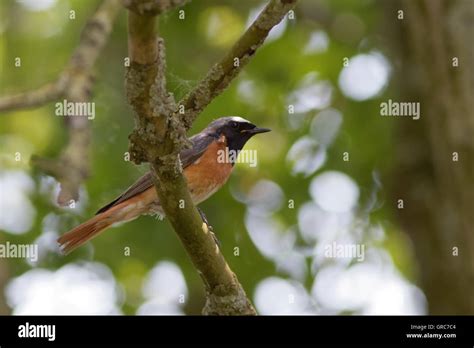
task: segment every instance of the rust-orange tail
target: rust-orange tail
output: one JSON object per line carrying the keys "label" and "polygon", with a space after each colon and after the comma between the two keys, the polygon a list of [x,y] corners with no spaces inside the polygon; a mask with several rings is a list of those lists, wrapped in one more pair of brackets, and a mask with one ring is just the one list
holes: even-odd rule
{"label": "rust-orange tail", "polygon": [[107,210],[95,216],[89,220],[83,223],[61,236],[57,240],[60,245],[61,249],[64,254],[67,254],[84,244],[103,231],[115,223],[130,220],[141,214],[141,211],[127,207],[128,202],[124,202]]}
{"label": "rust-orange tail", "polygon": [[108,219],[103,217],[104,213],[98,215],[76,227],[63,235],[57,240],[64,254],[67,254],[85,243],[104,230],[110,226],[114,222],[107,222]]}

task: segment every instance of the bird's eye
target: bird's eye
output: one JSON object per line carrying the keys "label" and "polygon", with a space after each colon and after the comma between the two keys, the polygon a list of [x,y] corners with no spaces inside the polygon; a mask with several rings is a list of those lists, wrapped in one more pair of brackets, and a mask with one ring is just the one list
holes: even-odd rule
{"label": "bird's eye", "polygon": [[232,122],[231,125],[231,127],[237,129],[239,126],[237,122]]}

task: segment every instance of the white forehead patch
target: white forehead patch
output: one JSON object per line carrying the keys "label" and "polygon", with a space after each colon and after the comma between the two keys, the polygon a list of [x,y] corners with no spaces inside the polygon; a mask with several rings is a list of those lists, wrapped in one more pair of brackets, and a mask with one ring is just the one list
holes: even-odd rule
{"label": "white forehead patch", "polygon": [[233,121],[241,123],[251,123],[251,122],[241,117],[237,116],[234,116],[230,119]]}

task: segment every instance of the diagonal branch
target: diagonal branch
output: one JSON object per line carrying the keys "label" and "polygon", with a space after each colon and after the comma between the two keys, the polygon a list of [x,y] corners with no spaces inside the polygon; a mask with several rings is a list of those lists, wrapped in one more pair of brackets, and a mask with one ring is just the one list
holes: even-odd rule
{"label": "diagonal branch", "polygon": [[155,35],[156,17],[129,12],[129,50],[131,65],[126,74],[126,87],[128,100],[135,112],[136,127],[130,136],[130,148],[131,158],[135,163],[150,162],[155,178],[155,187],[164,211],[205,283],[208,296],[204,314],[255,314],[255,311],[233,272],[231,271],[207,227],[202,221],[188,191],[187,184],[182,174],[177,151],[186,143],[185,133],[176,122],[176,117],[171,117],[176,107],[174,99],[166,90],[165,70],[166,66],[163,40]]}
{"label": "diagonal branch", "polygon": [[[0,111],[10,111],[16,109],[39,106],[55,100],[63,99],[75,103],[81,103],[90,101],[92,84],[93,80],[91,71],[111,31],[113,23],[121,7],[119,0],[104,0],[93,16],[89,19],[82,32],[79,43],[68,64],[55,82],[47,84],[35,90],[24,92],[16,95],[0,97]],[[66,205],[72,200],[76,201],[79,197],[79,188],[81,184],[89,175],[89,150],[91,138],[88,118],[83,116],[72,115],[65,120],[69,138],[68,143],[57,159],[45,159],[34,155],[31,159],[32,164],[44,172],[56,178],[61,187],[57,202],[61,205]]]}
{"label": "diagonal branch", "polygon": [[[129,102],[135,112],[135,128],[129,137],[131,158],[136,163],[149,162],[154,173],[154,183],[162,207],[171,224],[178,235],[205,284],[207,297],[203,313],[216,315],[255,315],[256,312],[236,277],[226,262],[207,227],[202,221],[188,190],[179,159],[179,151],[187,145],[185,132],[205,106],[223,90],[238,73],[263,42],[271,28],[280,22],[286,13],[295,6],[297,0],[272,0],[223,60],[214,66],[204,79],[180,104],[185,106],[185,113],[178,114],[173,96],[166,91],[165,72],[165,57],[163,40],[155,35],[155,15],[161,11],[150,6],[145,13],[129,11],[129,50],[131,65],[126,74],[126,89]],[[144,3],[160,3],[152,0],[129,0],[127,6],[134,8]],[[234,58],[238,58],[239,64],[234,65]]]}
{"label": "diagonal branch", "polygon": [[179,106],[184,106],[184,109],[179,110],[181,120],[187,129],[191,128],[192,124],[197,117],[210,102],[224,90],[248,62],[262,44],[268,35],[271,29],[281,21],[287,13],[295,7],[297,0],[271,0],[257,18],[223,58],[213,66],[202,81],[189,93],[179,102]]}
{"label": "diagonal branch", "polygon": [[30,108],[37,107],[57,99],[63,95],[65,88],[65,79],[59,79],[56,81],[42,86],[37,89],[12,95],[6,96],[0,98],[0,112],[5,112],[17,109]]}

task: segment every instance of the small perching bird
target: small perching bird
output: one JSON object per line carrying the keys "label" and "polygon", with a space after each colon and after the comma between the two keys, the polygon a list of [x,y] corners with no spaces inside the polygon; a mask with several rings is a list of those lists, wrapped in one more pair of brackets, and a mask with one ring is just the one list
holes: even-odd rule
{"label": "small perching bird", "polygon": [[[257,127],[249,121],[237,116],[220,118],[210,123],[204,130],[190,138],[193,147],[183,150],[180,154],[180,158],[191,196],[195,204],[199,204],[208,198],[223,186],[229,177],[235,164],[236,156],[250,138],[257,134],[270,131],[270,129]],[[164,215],[153,182],[152,173],[148,172],[140,178],[121,195],[98,211],[94,217],[61,236],[58,241],[64,253],[68,253],[85,243],[112,225],[132,220],[142,215],[153,214]],[[222,160],[223,152],[227,157]]]}

